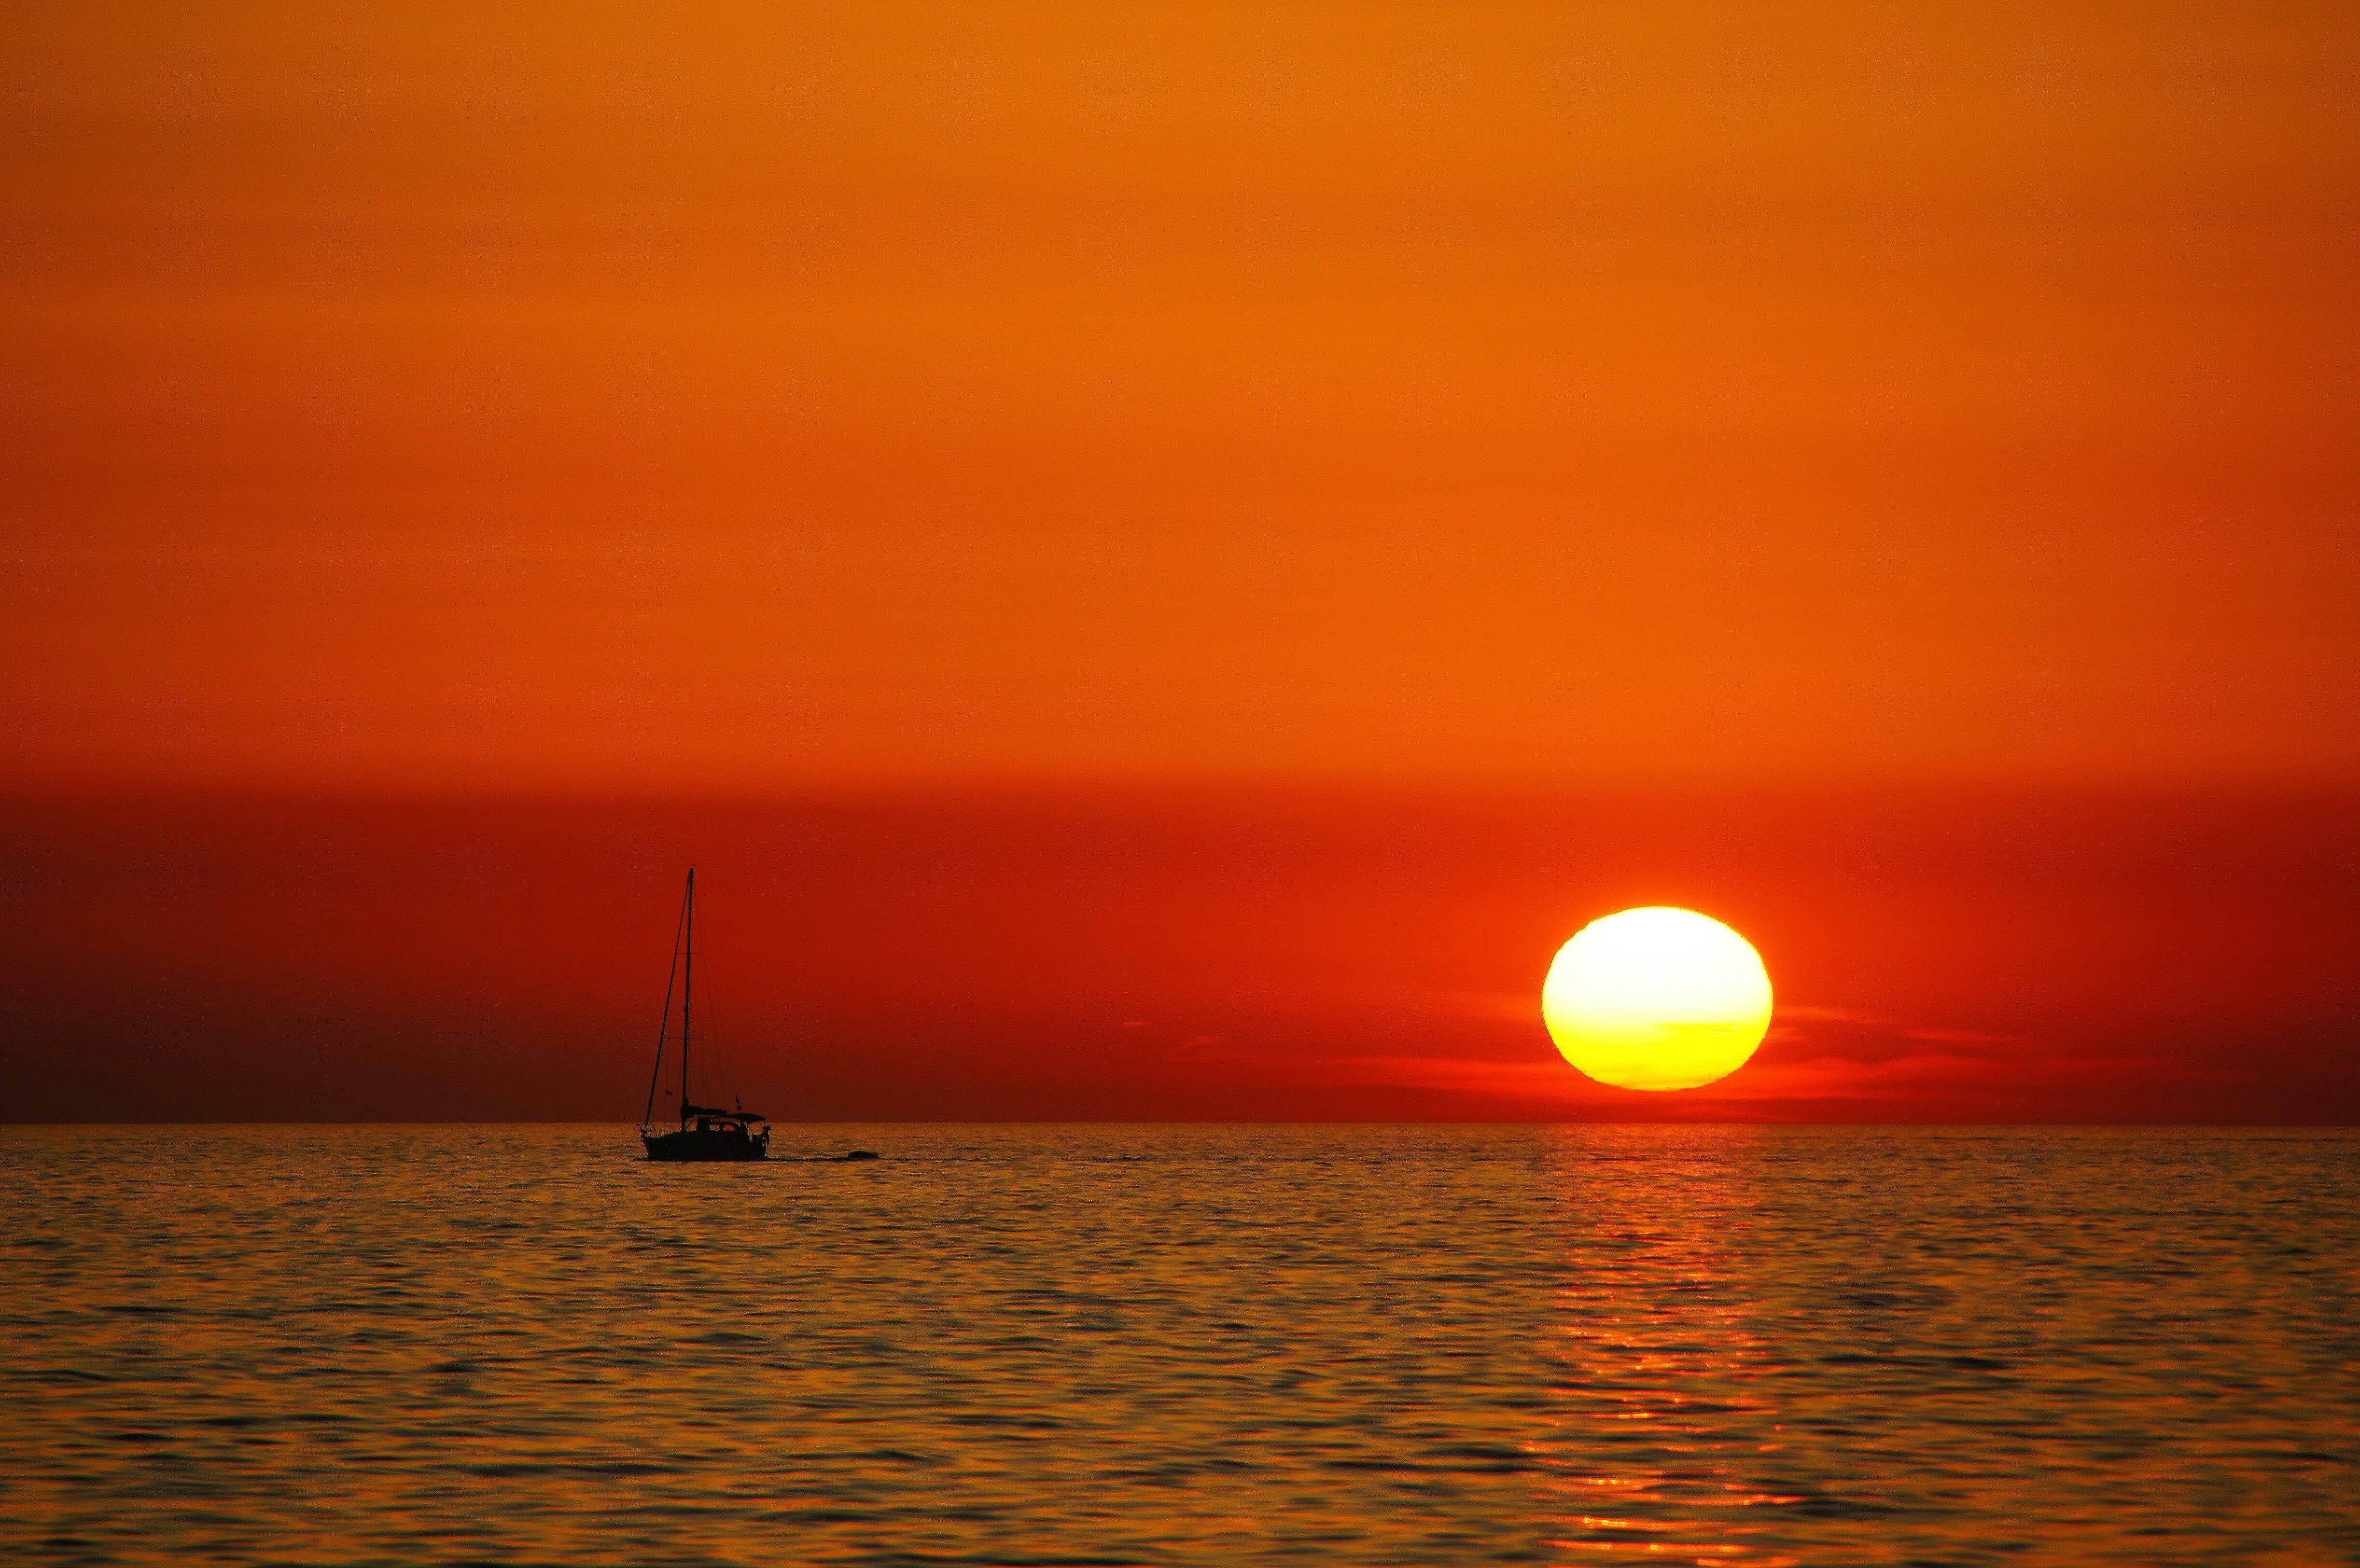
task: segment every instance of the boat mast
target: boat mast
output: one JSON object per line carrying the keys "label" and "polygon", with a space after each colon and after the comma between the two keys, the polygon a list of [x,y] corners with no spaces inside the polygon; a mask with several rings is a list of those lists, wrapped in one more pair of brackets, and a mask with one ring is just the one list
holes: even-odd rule
{"label": "boat mast", "polygon": [[683,1036],[681,1058],[682,1078],[681,1095],[682,1128],[687,1128],[689,1115],[689,1066],[691,1008],[693,991],[694,890],[694,871],[692,866],[688,872],[685,902],[685,934],[683,995]]}
{"label": "boat mast", "polygon": [[679,980],[687,906],[684,902],[682,916],[676,919],[675,946],[667,975],[667,988],[659,1033],[659,1044],[651,1072],[650,1091],[641,1126],[643,1131],[651,1125],[653,1102],[660,1086],[663,1053],[668,1040],[670,1009],[675,987]]}

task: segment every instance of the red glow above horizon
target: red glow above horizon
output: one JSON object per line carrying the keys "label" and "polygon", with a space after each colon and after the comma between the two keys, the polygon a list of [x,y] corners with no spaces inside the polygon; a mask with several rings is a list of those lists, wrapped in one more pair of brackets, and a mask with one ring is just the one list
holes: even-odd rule
{"label": "red glow above horizon", "polygon": [[[17,1117],[85,1116],[100,1083],[112,1116],[631,1119],[644,1097],[683,866],[700,867],[699,1008],[715,1007],[745,1101],[783,1119],[1723,1119],[1784,1121],[2351,1121],[2360,1107],[2350,1048],[2360,841],[2351,796],[2147,797],[1903,791],[1579,795],[1313,789],[619,803],[129,800],[0,809],[7,858],[0,983],[17,1002],[22,1046],[0,1062],[0,1101]],[[1769,1040],[1730,1078],[1669,1096],[1592,1084],[1564,1064],[1541,1024],[1538,986],[1557,944],[1598,911],[1645,903],[1710,907],[1741,926],[1776,968],[1780,996]]]}

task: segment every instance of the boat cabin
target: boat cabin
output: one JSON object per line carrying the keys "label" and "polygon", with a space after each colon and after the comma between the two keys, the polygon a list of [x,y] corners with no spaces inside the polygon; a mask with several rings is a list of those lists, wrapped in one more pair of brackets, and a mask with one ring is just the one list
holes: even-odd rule
{"label": "boat cabin", "polygon": [[767,1119],[759,1113],[686,1105],[680,1129],[661,1134],[649,1129],[642,1134],[650,1158],[660,1160],[737,1160],[767,1158],[770,1134]]}

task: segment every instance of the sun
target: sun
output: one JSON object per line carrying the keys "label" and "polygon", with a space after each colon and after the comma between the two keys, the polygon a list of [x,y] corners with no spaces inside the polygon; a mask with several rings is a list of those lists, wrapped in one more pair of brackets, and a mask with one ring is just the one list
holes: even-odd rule
{"label": "sun", "polygon": [[1654,907],[1629,909],[1600,919],[1580,931],[1558,952],[1545,983],[1541,1006],[1548,1030],[1565,1058],[1588,1076],[1619,1087],[1659,1092],[1694,1087],[1723,1078],[1748,1061],[1766,1033],[1773,1004],[1770,982],[1760,957],[1743,937],[1718,920],[1682,909]]}

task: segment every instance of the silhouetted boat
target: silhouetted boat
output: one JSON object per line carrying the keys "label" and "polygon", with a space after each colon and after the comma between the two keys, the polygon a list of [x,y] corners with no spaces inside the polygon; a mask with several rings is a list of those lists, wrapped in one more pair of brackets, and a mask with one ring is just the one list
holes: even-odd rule
{"label": "silhouetted boat", "polygon": [[[658,1160],[755,1160],[768,1158],[770,1132],[765,1116],[741,1107],[732,1110],[694,1105],[688,1097],[694,945],[694,870],[689,871],[667,994],[648,1103],[640,1131],[649,1159]],[[653,1114],[661,1079],[675,986],[681,1002],[679,1125],[677,1130],[655,1131]]]}

